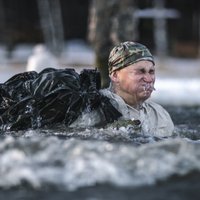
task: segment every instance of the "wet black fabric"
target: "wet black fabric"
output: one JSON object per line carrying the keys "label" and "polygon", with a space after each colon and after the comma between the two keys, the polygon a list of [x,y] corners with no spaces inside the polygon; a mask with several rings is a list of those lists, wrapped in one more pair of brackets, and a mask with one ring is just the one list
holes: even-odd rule
{"label": "wet black fabric", "polygon": [[77,118],[84,110],[91,111],[95,109],[101,109],[105,116],[107,122],[109,123],[119,118],[121,115],[112,105],[107,97],[103,96],[99,93],[100,85],[100,74],[95,70],[84,69],[79,75],[74,69],[63,69],[45,68],[42,72],[38,73],[34,71],[17,74],[2,84],[0,84],[0,130],[19,130],[31,128],[35,129],[57,123],[63,123],[68,126],[77,119]]}

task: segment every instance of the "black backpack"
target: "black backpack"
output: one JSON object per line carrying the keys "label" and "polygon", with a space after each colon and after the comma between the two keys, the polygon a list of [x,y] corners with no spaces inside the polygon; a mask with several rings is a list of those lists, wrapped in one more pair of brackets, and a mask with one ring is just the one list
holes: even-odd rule
{"label": "black backpack", "polygon": [[98,71],[94,69],[85,69],[79,74],[73,69],[70,68],[62,69],[47,68],[39,73],[34,71],[17,74],[12,77],[4,83],[0,85],[0,130],[22,130],[30,128],[34,129],[58,123],[63,123],[68,126],[77,119],[80,114],[86,109],[89,111],[96,109],[101,109],[105,116],[106,121],[109,123],[119,118],[122,115],[113,107],[108,98],[99,93],[100,85],[100,75]]}

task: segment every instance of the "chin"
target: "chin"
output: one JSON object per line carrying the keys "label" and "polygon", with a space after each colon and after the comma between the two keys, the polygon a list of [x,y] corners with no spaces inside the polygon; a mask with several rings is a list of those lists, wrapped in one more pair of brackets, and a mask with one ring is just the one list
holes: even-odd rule
{"label": "chin", "polygon": [[142,96],[141,99],[144,101],[151,97],[151,94],[146,94]]}
{"label": "chin", "polygon": [[142,99],[142,102],[146,101],[146,100],[150,98],[148,97],[146,97]]}

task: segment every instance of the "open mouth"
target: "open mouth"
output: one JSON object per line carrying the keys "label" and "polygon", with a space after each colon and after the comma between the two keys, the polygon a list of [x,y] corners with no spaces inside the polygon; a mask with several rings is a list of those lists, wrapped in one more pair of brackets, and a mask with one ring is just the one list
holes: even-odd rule
{"label": "open mouth", "polygon": [[151,91],[155,90],[155,88],[153,84],[147,84],[143,85],[143,90],[146,91]]}

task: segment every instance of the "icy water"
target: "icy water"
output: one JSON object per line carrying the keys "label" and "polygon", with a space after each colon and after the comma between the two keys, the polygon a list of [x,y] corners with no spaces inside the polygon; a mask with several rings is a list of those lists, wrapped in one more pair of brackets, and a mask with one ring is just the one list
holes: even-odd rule
{"label": "icy water", "polygon": [[200,199],[200,107],[176,107],[168,106],[166,108],[171,115],[176,126],[174,136],[169,138],[162,138],[145,135],[135,135],[128,128],[122,127],[115,128],[111,126],[104,129],[67,129],[61,126],[53,127],[51,129],[31,130],[15,132],[0,133],[0,199],[10,199],[14,200],[31,199],[39,199],[58,200],[62,199],[77,200],[127,200],[132,199],[147,200],[154,200],[158,199],[171,200]]}

